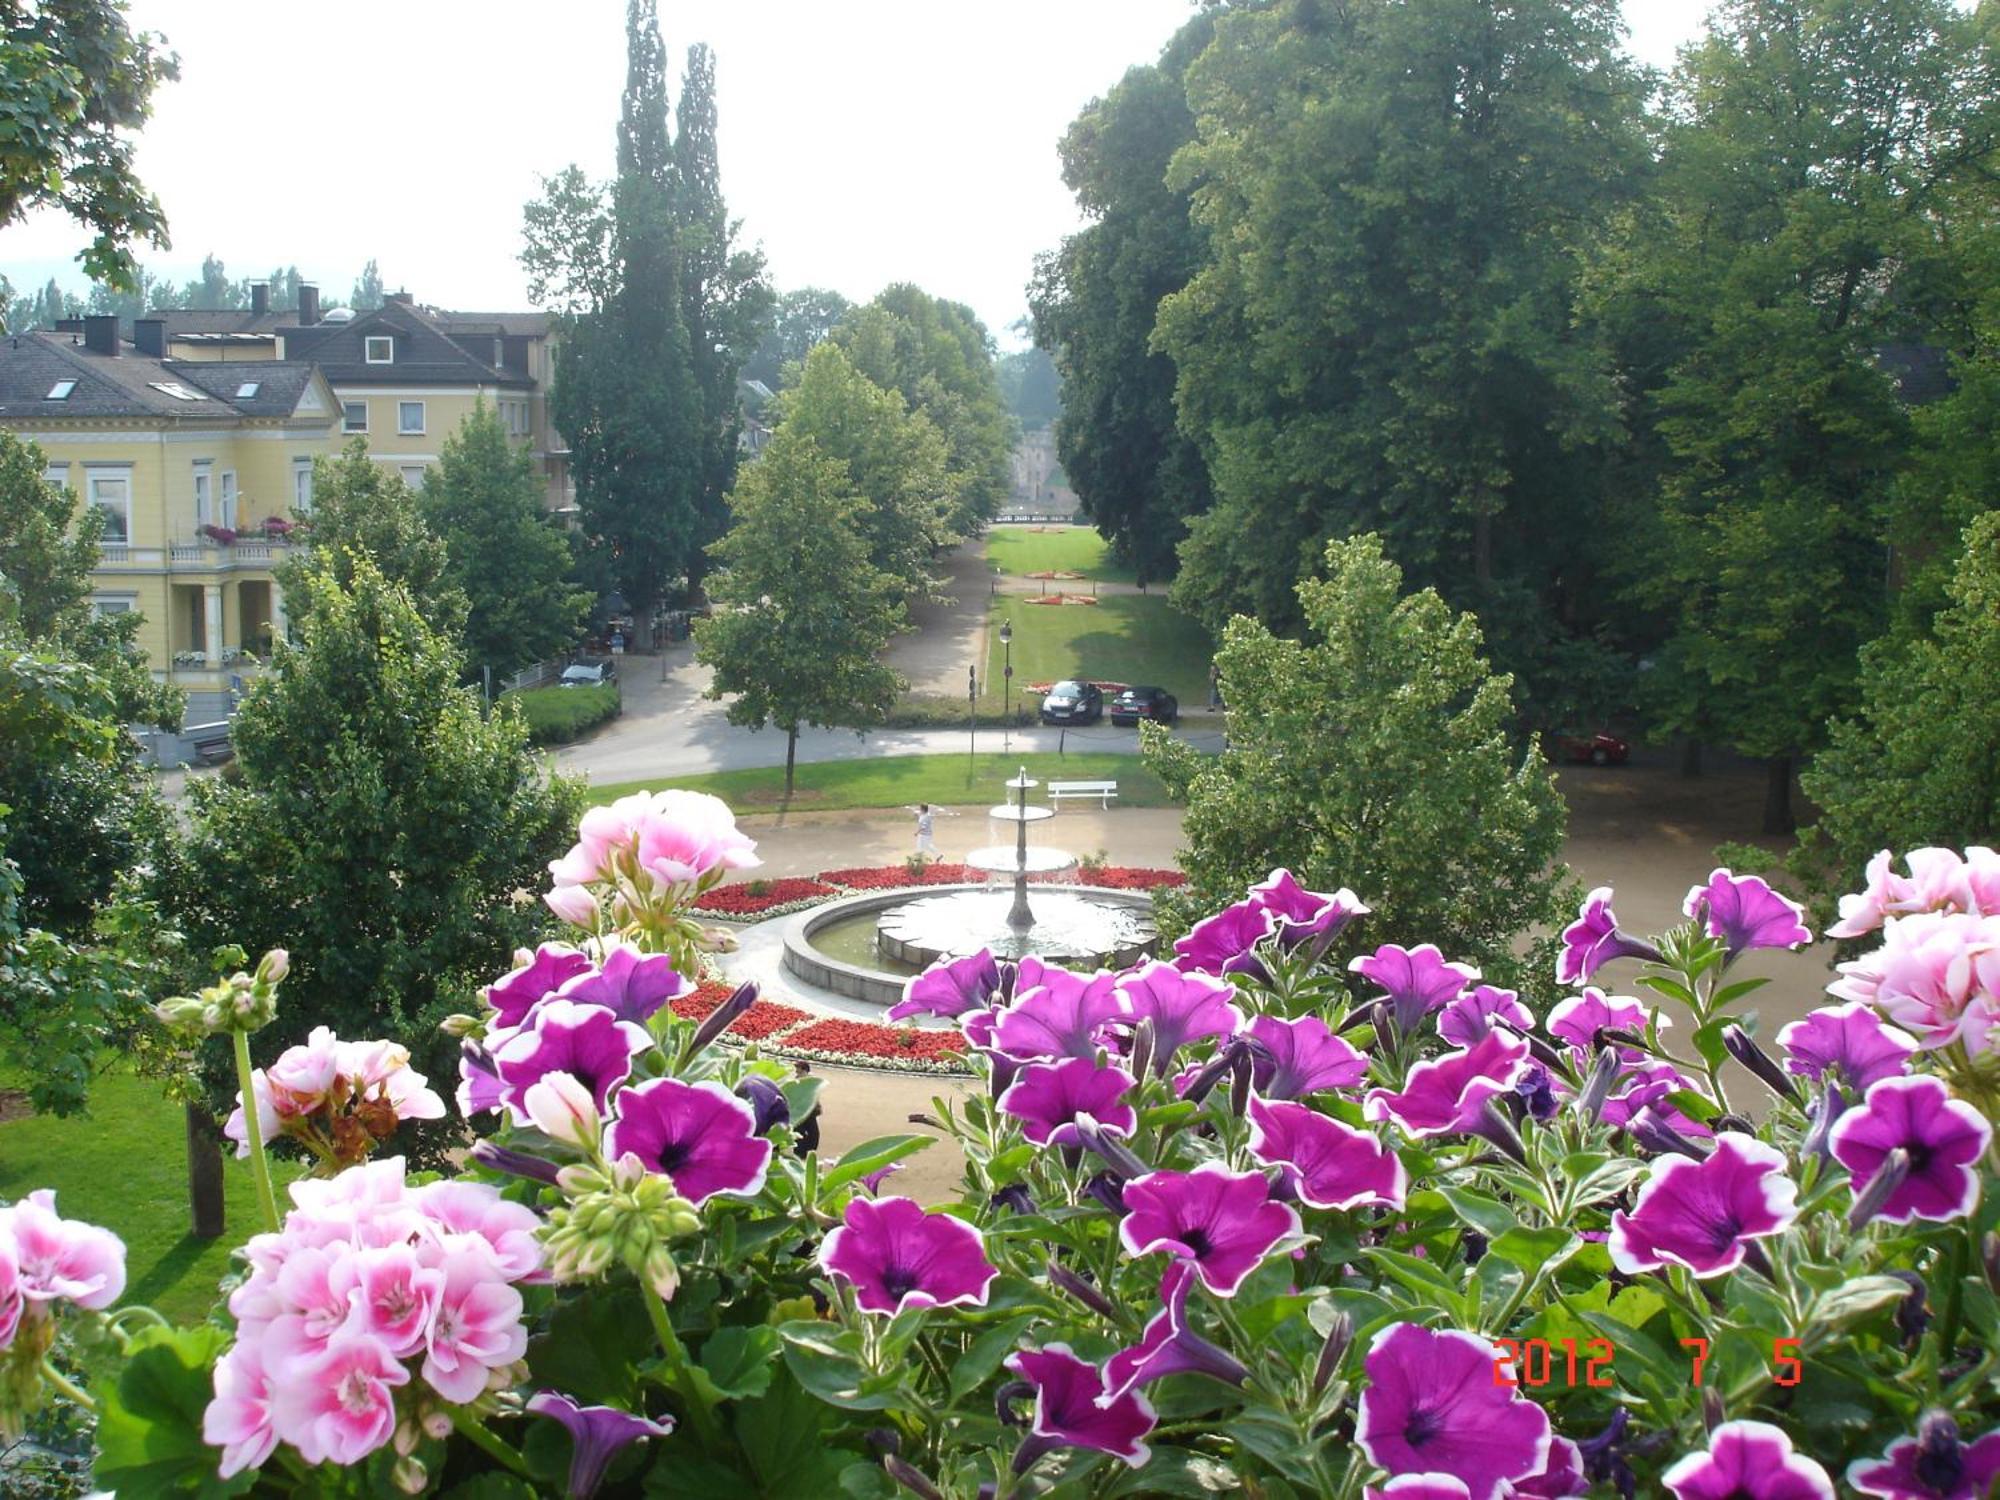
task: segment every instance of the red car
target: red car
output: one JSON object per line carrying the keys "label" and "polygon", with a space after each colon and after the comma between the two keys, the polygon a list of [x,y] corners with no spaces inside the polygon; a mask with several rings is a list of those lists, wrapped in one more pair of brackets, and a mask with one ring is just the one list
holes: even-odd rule
{"label": "red car", "polygon": [[1605,732],[1566,732],[1553,736],[1552,743],[1556,758],[1573,763],[1585,763],[1601,766],[1626,764],[1631,750],[1627,741]]}

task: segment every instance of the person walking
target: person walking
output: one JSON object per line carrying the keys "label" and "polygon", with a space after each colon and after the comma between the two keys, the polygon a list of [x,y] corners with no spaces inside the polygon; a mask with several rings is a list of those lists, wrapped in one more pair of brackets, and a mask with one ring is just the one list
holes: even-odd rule
{"label": "person walking", "polygon": [[938,815],[953,816],[948,810],[928,803],[920,803],[905,809],[915,814],[916,855],[921,858],[938,859],[939,852],[934,840],[934,821]]}

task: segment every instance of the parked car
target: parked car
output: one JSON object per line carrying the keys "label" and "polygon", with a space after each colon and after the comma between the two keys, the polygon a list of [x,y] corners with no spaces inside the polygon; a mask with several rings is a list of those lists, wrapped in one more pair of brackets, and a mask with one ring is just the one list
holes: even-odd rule
{"label": "parked car", "polygon": [[1103,693],[1094,683],[1066,680],[1055,683],[1043,698],[1040,709],[1040,719],[1043,724],[1091,724],[1101,719],[1104,711]]}
{"label": "parked car", "polygon": [[1601,766],[1626,764],[1631,750],[1627,741],[1606,732],[1569,731],[1559,733],[1552,738],[1555,758],[1572,763],[1585,763]]}
{"label": "parked car", "polygon": [[1174,696],[1162,688],[1154,686],[1133,686],[1122,692],[1113,700],[1110,711],[1113,725],[1132,726],[1142,719],[1171,724],[1178,719],[1178,703]]}
{"label": "parked car", "polygon": [[576,662],[565,668],[559,680],[562,687],[594,686],[615,680],[616,676],[615,666],[609,661],[596,662]]}

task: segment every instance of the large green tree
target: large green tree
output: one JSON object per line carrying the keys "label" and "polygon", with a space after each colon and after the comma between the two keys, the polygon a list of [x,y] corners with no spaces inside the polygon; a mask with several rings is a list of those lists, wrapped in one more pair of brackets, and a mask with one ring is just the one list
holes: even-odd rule
{"label": "large green tree", "polygon": [[1303,639],[1285,639],[1242,615],[1229,623],[1217,661],[1230,714],[1229,745],[1219,756],[1206,756],[1148,724],[1142,745],[1146,761],[1187,804],[1180,861],[1190,880],[1171,904],[1183,917],[1217,910],[1280,865],[1317,890],[1350,886],[1374,911],[1348,939],[1355,952],[1386,942],[1438,944],[1449,956],[1474,961],[1505,983],[1531,977],[1516,945],[1523,935],[1558,920],[1566,875],[1560,860],[1566,813],[1550,769],[1535,749],[1514,740],[1510,677],[1492,671],[1483,655],[1480,627],[1429,589],[1404,594],[1401,573],[1376,537],[1367,535],[1327,545],[1325,575],[1297,585]]}
{"label": "large green tree", "polygon": [[1213,625],[1243,609],[1281,630],[1300,621],[1293,584],[1316,564],[1328,539],[1373,530],[1414,579],[1479,614],[1497,660],[1521,672],[1521,691],[1533,697],[1558,675],[1544,661],[1562,641],[1588,637],[1606,605],[1589,592],[1599,465],[1616,431],[1616,388],[1601,346],[1573,316],[1580,256],[1617,206],[1643,182],[1642,80],[1621,52],[1616,0],[1441,0],[1421,5],[1281,0],[1226,12],[1186,77],[1197,137],[1176,155],[1168,184],[1188,189],[1210,253],[1192,281],[1161,304],[1157,340],[1177,363],[1179,424],[1201,444],[1217,497],[1183,544],[1175,599]]}
{"label": "large green tree", "polygon": [[1186,285],[1204,260],[1204,239],[1190,219],[1190,192],[1167,183],[1168,164],[1196,133],[1185,90],[1185,71],[1213,35],[1215,14],[1204,11],[1176,33],[1157,65],[1135,67],[1103,98],[1093,101],[1070,127],[1060,146],[1064,180],[1090,223],[1038,262],[1030,299],[1037,345],[1052,352],[1064,378],[1056,448],[1081,508],[1111,545],[1144,579],[1171,579],[1189,518],[1209,508],[1212,490],[1200,447],[1176,423],[1174,361],[1154,342],[1159,304]]}
{"label": "large green tree", "polygon": [[1885,628],[1888,598],[1884,518],[1912,446],[1912,427],[1884,357],[1887,347],[1935,326],[1935,289],[1947,280],[1955,186],[1995,164],[1991,64],[1980,27],[1944,0],[1891,0],[1861,8],[1832,0],[1738,0],[1718,10],[1706,41],[1688,52],[1670,85],[1657,210],[1634,220],[1635,243],[1622,248],[1626,296],[1671,348],[1663,379],[1645,411],[1663,450],[1654,520],[1633,538],[1634,597],[1664,613],[1668,630],[1648,680],[1659,726],[1723,739],[1770,765],[1766,831],[1788,831],[1793,759],[1820,744],[1827,721],[1850,705],[1859,648]]}
{"label": "large green tree", "polygon": [[176,61],[156,34],[131,31],[119,0],[0,0],[0,140],[0,228],[17,221],[32,208],[49,207],[67,214],[95,236],[78,258],[88,275],[124,289],[135,284],[137,269],[131,247],[135,240],[167,248],[167,222],[156,197],[140,182],[133,165],[133,133],[146,121],[157,84],[178,76]]}
{"label": "large green tree", "polygon": [[498,678],[573,645],[593,600],[572,584],[573,562],[570,545],[543,508],[544,483],[531,456],[508,437],[495,409],[481,399],[456,433],[448,435],[417,499],[417,510],[445,550],[441,584],[463,595],[468,607],[462,635],[469,669],[488,668]]}
{"label": "large green tree", "polygon": [[722,570],[713,582],[718,611],[696,626],[696,656],[715,672],[709,697],[728,698],[729,722],[756,730],[773,724],[787,734],[786,796],[792,791],[797,736],[802,726],[863,728],[882,719],[905,685],[877,657],[902,620],[902,609],[891,598],[896,582],[873,565],[862,519],[866,503],[854,490],[844,463],[821,452],[813,438],[781,428],[760,458],[744,470],[731,497],[732,529],[711,549]]}
{"label": "large green tree", "polygon": [[770,325],[744,366],[742,374],[775,390],[783,383],[787,367],[801,362],[851,312],[853,305],[843,294],[827,288],[803,287],[777,296]]}

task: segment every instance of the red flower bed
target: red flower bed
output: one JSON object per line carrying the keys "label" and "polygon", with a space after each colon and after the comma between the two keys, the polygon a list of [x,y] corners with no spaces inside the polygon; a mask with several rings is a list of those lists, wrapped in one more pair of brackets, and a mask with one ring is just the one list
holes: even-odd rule
{"label": "red flower bed", "polygon": [[1078,878],[1080,884],[1107,889],[1130,890],[1146,890],[1184,885],[1186,878],[1182,872],[1175,870],[1108,866],[1095,871],[1081,871]]}
{"label": "red flower bed", "polygon": [[820,900],[838,894],[833,887],[816,880],[796,878],[786,878],[756,882],[745,882],[722,886],[705,893],[693,903],[696,910],[727,917],[760,915],[780,906]]}
{"label": "red flower bed", "polygon": [[734,986],[719,980],[700,983],[690,994],[672,1002],[670,1008],[678,1017],[698,1021],[703,1019],[734,992]]}
{"label": "red flower bed", "polygon": [[922,884],[960,884],[983,878],[962,864],[940,862],[927,865],[919,877],[903,866],[853,867],[822,871],[814,878],[819,882],[852,890],[889,889]]}
{"label": "red flower bed", "polygon": [[[727,1029],[727,1035],[750,1040],[766,1039],[812,1018],[811,1013],[792,1006],[759,999]],[[699,985],[692,993],[671,1003],[670,1008],[677,1017],[698,1022],[705,1019],[734,992],[734,987],[725,983],[710,982]]]}
{"label": "red flower bed", "polygon": [[789,1051],[809,1051],[875,1058],[954,1062],[962,1057],[967,1047],[963,1036],[955,1031],[931,1030],[838,1019],[822,1019],[782,1037],[782,1046]]}

